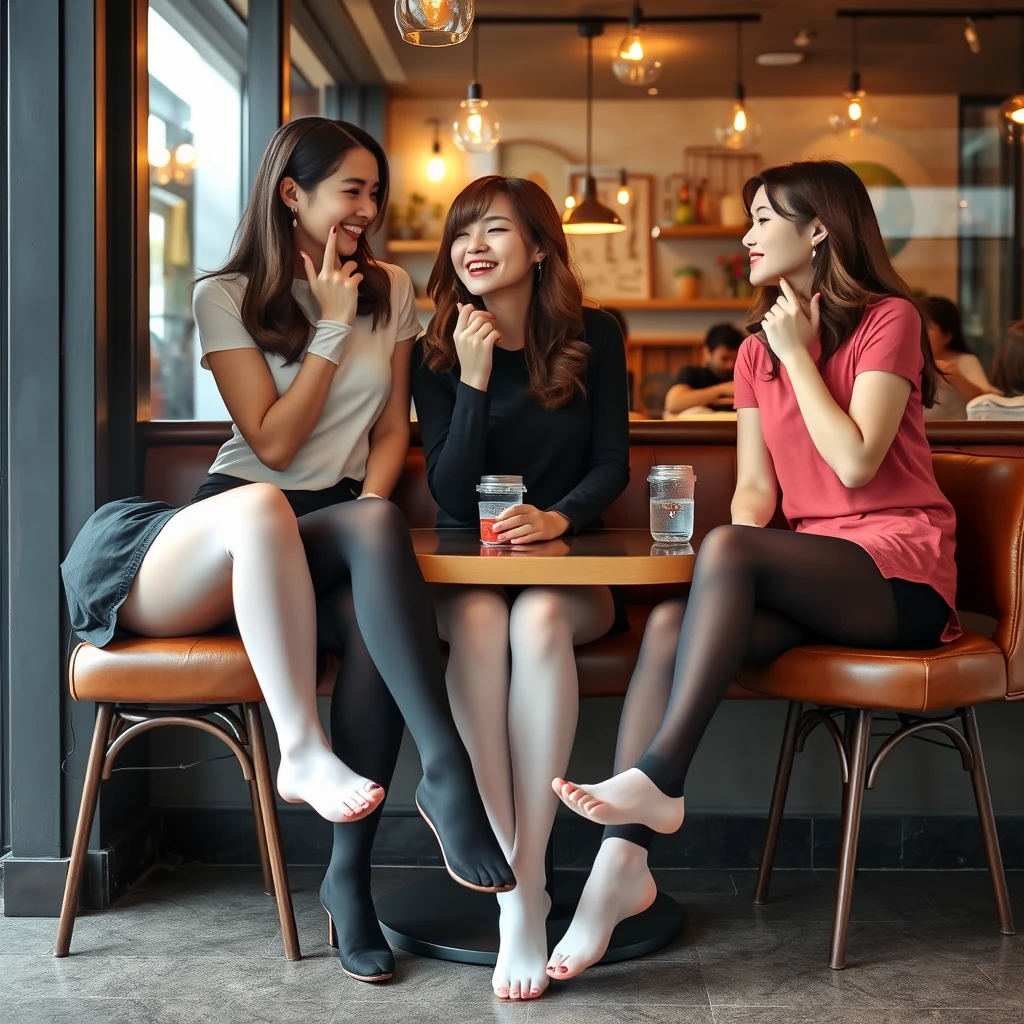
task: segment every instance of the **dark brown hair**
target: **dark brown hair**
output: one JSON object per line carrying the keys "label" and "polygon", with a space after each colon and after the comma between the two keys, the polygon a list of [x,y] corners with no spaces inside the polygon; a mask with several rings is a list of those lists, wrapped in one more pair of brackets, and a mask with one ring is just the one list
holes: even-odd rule
{"label": "dark brown hair", "polygon": [[583,331],[583,290],[581,280],[569,251],[559,215],[551,199],[537,184],[526,179],[489,175],[473,181],[455,199],[446,219],[440,250],[426,288],[436,308],[424,341],[426,362],[433,372],[450,371],[458,361],[452,334],[458,317],[457,303],[470,303],[485,309],[482,299],[472,296],[457,275],[450,253],[457,234],[484,216],[497,195],[508,195],[513,211],[513,217],[523,236],[545,252],[541,277],[534,285],[527,321],[525,356],[530,378],[530,394],[545,408],[556,408],[567,404],[577,392],[585,393],[584,378],[588,361],[588,346],[581,340]]}
{"label": "dark brown hair", "polygon": [[1015,396],[1024,394],[1024,320],[1018,320],[1009,325],[992,364],[992,384],[1007,396]]}
{"label": "dark brown hair", "polygon": [[928,296],[922,300],[922,310],[927,322],[935,325],[941,332],[950,336],[947,347],[950,351],[969,354],[971,350],[966,341],[960,311],[956,304],[950,299],[939,296]]}
{"label": "dark brown hair", "polygon": [[[775,213],[803,228],[817,217],[829,234],[818,244],[812,267],[811,293],[820,293],[821,367],[851,337],[870,305],[890,296],[904,298],[922,313],[914,294],[890,262],[867,190],[854,171],[836,160],[800,161],[766,169],[745,183],[742,194],[748,216],[757,190],[763,185]],[[922,314],[921,325],[921,346],[924,359],[920,393],[925,407],[933,405],[938,374]],[[750,323],[759,323],[781,294],[777,285],[757,288],[747,317]],[[777,380],[780,362],[766,342],[772,367],[769,379]]]}
{"label": "dark brown hair", "polygon": [[360,283],[357,313],[372,316],[373,329],[391,318],[391,282],[389,272],[375,261],[369,245],[369,237],[386,213],[389,179],[387,159],[380,144],[361,128],[346,122],[320,117],[303,117],[278,128],[263,155],[248,204],[236,232],[231,256],[219,270],[199,276],[196,281],[228,275],[244,275],[247,279],[241,306],[242,323],[261,350],[282,356],[289,364],[299,358],[308,341],[310,323],[292,292],[295,264],[291,222],[294,216],[279,197],[280,181],[290,176],[304,192],[313,192],[321,182],[335,173],[348,152],[362,147],[375,157],[378,169],[378,215],[360,238],[353,257],[364,280]]}

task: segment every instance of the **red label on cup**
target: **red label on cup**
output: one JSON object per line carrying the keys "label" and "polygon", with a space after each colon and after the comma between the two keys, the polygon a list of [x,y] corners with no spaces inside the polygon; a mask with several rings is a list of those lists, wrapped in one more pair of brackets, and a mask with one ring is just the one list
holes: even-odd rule
{"label": "red label on cup", "polygon": [[480,535],[482,543],[491,544],[499,544],[504,542],[500,534],[495,533],[494,527],[498,520],[496,519],[480,519]]}

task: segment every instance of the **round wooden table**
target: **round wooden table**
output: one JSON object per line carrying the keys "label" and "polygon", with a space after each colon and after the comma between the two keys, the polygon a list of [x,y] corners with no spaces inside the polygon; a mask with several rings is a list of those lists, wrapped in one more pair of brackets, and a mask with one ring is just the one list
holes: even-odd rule
{"label": "round wooden table", "polygon": [[[683,583],[691,581],[699,537],[684,545],[655,544],[647,530],[602,530],[534,545],[487,547],[480,544],[478,531],[453,529],[415,529],[411,531],[418,564],[429,583],[511,585],[621,585]],[[498,915],[496,898],[456,885],[447,875],[403,886],[384,895],[377,902],[378,918],[390,944],[420,955],[463,963],[494,965],[498,947]],[[685,924],[683,907],[661,892],[650,909],[619,924],[601,963],[612,963],[651,953],[671,943]],[[582,872],[553,871],[549,842],[547,874],[553,905],[547,922],[549,949],[564,935],[575,911],[585,878]]]}
{"label": "round wooden table", "polygon": [[480,544],[478,531],[457,529],[412,529],[411,534],[419,566],[426,580],[433,583],[533,585],[542,584],[575,585],[621,585],[683,583],[691,581],[699,538],[695,535],[687,545],[656,544],[647,530],[623,529],[602,530],[535,544],[488,547]]}

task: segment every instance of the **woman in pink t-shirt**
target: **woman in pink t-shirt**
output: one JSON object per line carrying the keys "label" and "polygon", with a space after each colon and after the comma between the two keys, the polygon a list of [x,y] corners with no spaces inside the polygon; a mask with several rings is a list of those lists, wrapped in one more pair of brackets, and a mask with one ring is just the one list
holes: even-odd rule
{"label": "woman in pink t-shirt", "polygon": [[[837,161],[807,161],[771,168],[746,183],[743,197],[754,224],[743,240],[750,253],[750,280],[757,288],[750,319],[761,325],[742,345],[735,370],[738,476],[731,507],[732,524],[714,529],[700,545],[689,600],[668,601],[653,610],[624,710],[613,779],[583,787],[556,778],[553,786],[570,809],[606,826],[605,838],[573,923],[548,963],[554,979],[570,978],[601,958],[615,923],[648,907],[657,893],[646,856],[653,833],[674,833],[683,822],[685,777],[696,748],[726,689],[742,665],[767,663],[794,646],[814,642],[878,649],[929,649],[960,634],[955,614],[954,512],[936,484],[922,414],[935,395],[936,369],[922,317],[908,288],[888,259],[867,191],[854,172]],[[775,514],[780,486],[789,530],[764,529]]]}

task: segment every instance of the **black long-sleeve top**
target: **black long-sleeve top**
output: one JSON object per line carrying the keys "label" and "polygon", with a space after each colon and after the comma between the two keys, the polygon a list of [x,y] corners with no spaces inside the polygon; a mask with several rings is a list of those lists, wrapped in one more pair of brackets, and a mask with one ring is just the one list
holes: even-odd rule
{"label": "black long-sleeve top", "polygon": [[624,342],[618,323],[608,313],[588,307],[583,309],[584,341],[590,348],[583,395],[577,392],[565,406],[546,410],[529,393],[529,377],[524,352],[494,348],[491,374],[486,393],[460,382],[458,363],[451,372],[435,373],[423,363],[423,342],[419,342],[413,356],[412,387],[426,461],[429,488],[440,509],[438,526],[475,526],[478,521],[476,486],[484,474],[521,474],[527,491],[523,501],[540,509],[557,511],[568,518],[573,533],[590,526],[623,491],[629,480],[628,398]]}

